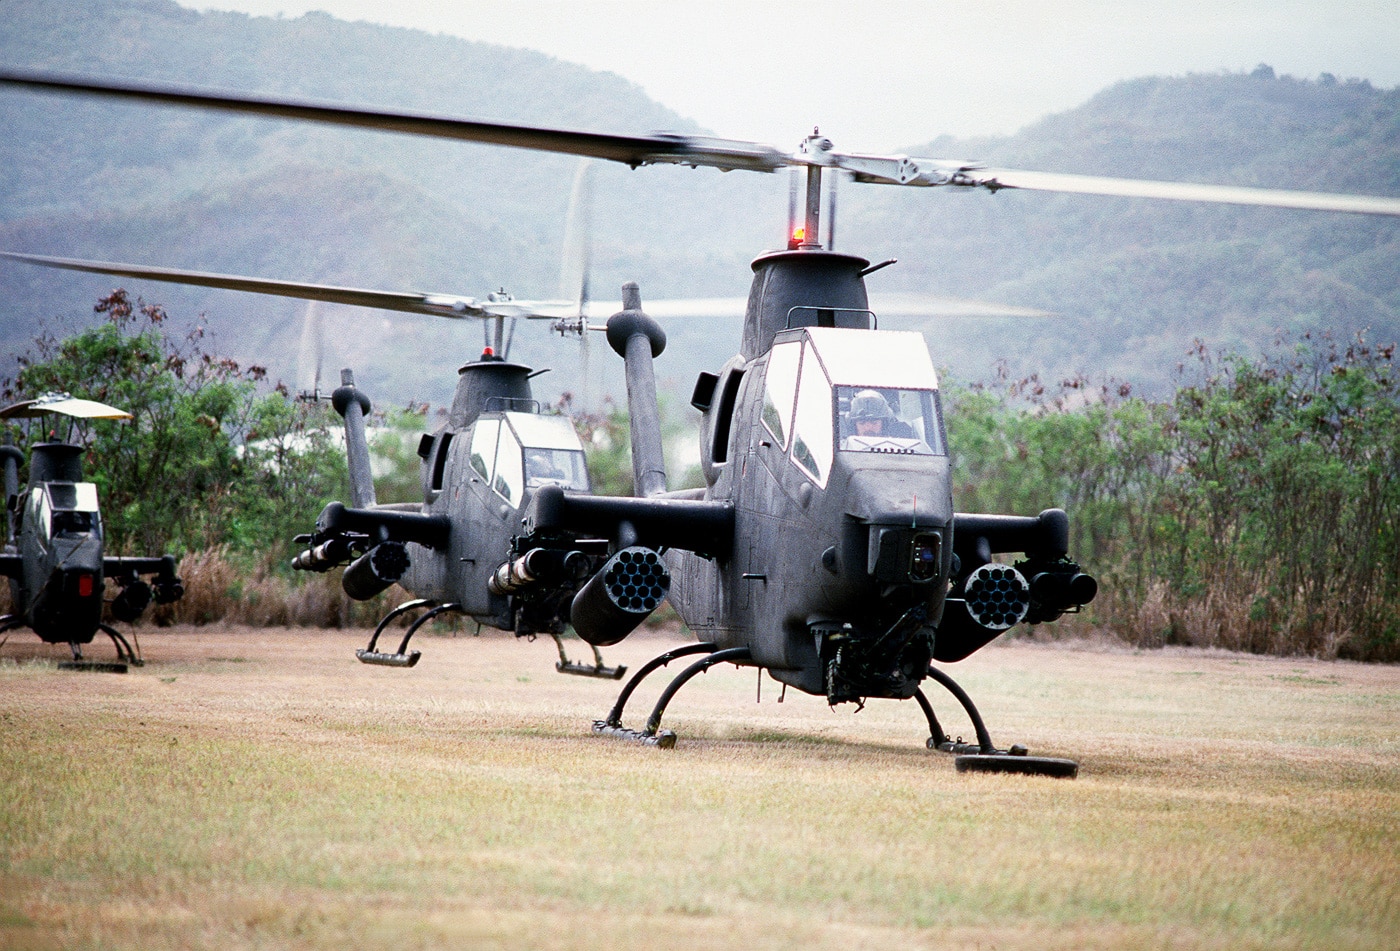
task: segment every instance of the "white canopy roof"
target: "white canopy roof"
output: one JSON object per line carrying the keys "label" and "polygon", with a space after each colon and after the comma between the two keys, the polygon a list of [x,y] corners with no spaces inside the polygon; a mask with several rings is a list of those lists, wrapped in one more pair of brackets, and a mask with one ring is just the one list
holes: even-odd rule
{"label": "white canopy roof", "polygon": [[866,385],[887,388],[916,389],[938,389],[938,379],[924,337],[920,333],[909,331],[875,331],[837,328],[808,327],[803,329],[811,340],[831,382],[836,385]]}
{"label": "white canopy roof", "polygon": [[58,413],[78,418],[97,419],[133,419],[131,414],[99,402],[75,398],[65,394],[46,394],[35,399],[14,404],[0,411],[0,418],[37,418],[49,413]]}

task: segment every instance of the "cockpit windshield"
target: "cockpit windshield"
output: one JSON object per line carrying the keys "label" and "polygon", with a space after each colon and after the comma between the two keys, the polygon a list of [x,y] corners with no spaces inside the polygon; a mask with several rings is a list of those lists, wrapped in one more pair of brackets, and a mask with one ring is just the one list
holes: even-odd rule
{"label": "cockpit windshield", "polygon": [[835,388],[837,418],[839,422],[839,446],[841,450],[916,455],[945,455],[939,416],[936,391],[879,387],[839,386]]}
{"label": "cockpit windshield", "polygon": [[64,510],[57,510],[52,513],[52,537],[63,537],[88,534],[94,530],[94,524],[96,513],[82,511]]}
{"label": "cockpit windshield", "polygon": [[84,535],[99,531],[100,522],[96,486],[92,483],[50,482],[34,489],[29,506],[31,512],[24,517],[34,519],[44,538],[69,537]]}
{"label": "cockpit windshield", "polygon": [[938,395],[938,381],[923,335],[911,332],[884,332],[876,333],[813,329],[808,331],[832,382],[838,450],[913,455],[944,455],[945,451]]}
{"label": "cockpit windshield", "polygon": [[836,450],[925,456],[946,454],[936,376],[923,336],[912,332],[874,332],[836,328],[807,327],[801,332],[780,334],[771,350],[766,371],[762,422],[781,448],[790,453],[792,461],[819,485],[825,485]]}
{"label": "cockpit windshield", "polygon": [[590,487],[584,452],[571,422],[567,417],[516,413],[506,413],[506,418],[518,437],[523,448],[525,485],[530,488],[551,484],[581,491],[588,491]]}
{"label": "cockpit windshield", "polygon": [[589,485],[584,452],[571,450],[526,448],[526,484],[530,487],[552,484],[587,492]]}
{"label": "cockpit windshield", "polygon": [[95,483],[83,482],[76,483],[58,482],[48,482],[46,486],[53,508],[95,513],[99,510]]}

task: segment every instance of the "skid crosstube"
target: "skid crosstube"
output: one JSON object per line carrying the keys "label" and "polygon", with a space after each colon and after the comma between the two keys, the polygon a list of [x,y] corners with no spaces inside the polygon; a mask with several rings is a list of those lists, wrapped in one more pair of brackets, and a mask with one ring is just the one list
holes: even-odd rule
{"label": "skid crosstube", "polygon": [[[660,720],[666,706],[681,686],[692,677],[715,664],[727,661],[738,662],[749,657],[748,648],[736,648],[725,651],[718,650],[715,643],[703,642],[670,650],[649,661],[624,686],[606,719],[593,721],[593,732],[664,748],[673,748],[676,737],[672,731],[659,731]],[[622,726],[622,715],[626,704],[637,687],[647,676],[676,659],[696,654],[709,655],[692,665],[674,679],[664,692],[648,720],[647,729],[640,731],[631,730]]]}
{"label": "skid crosstube", "polygon": [[1055,778],[1075,778],[1079,764],[1069,759],[1029,756],[1026,747],[1015,744],[1005,751],[996,748],[975,705],[967,694],[949,675],[930,665],[928,676],[954,696],[972,721],[977,740],[976,744],[963,743],[961,739],[953,740],[943,731],[930,703],[921,689],[915,691],[915,697],[927,719],[930,731],[927,745],[929,749],[954,754],[957,772],[1000,773],[1043,776]]}

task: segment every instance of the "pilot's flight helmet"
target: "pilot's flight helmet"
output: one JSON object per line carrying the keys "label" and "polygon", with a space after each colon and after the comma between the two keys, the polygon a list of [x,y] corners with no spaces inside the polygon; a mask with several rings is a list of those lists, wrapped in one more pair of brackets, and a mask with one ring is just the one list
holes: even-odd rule
{"label": "pilot's flight helmet", "polygon": [[848,416],[852,421],[875,420],[888,420],[893,418],[893,414],[887,402],[880,393],[872,389],[867,389],[857,393],[851,400]]}

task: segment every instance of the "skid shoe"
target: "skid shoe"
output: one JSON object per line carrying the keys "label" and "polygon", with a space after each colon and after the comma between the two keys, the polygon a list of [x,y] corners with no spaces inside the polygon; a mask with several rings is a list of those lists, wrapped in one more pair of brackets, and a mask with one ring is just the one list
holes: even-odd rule
{"label": "skid shoe", "polygon": [[590,645],[594,659],[594,664],[572,661],[568,658],[563,641],[558,634],[551,634],[556,644],[560,659],[555,665],[556,671],[567,674],[613,680],[620,680],[626,673],[627,667],[623,665],[612,667],[606,665],[597,646]]}
{"label": "skid shoe", "polygon": [[[659,729],[667,705],[683,685],[695,676],[720,663],[732,663],[741,666],[752,657],[748,648],[717,649],[717,645],[707,642],[689,645],[666,652],[644,665],[625,685],[606,719],[593,721],[592,729],[596,733],[666,749],[674,748],[677,735],[672,731]],[[659,698],[644,728],[639,731],[622,726],[622,715],[625,705],[641,681],[658,669],[678,658],[696,654],[707,654],[703,658],[693,663],[673,679]]]}
{"label": "skid shoe", "polygon": [[967,754],[955,756],[955,768],[958,772],[993,773],[1031,775],[1055,778],[1076,778],[1079,766],[1075,761],[1063,758],[1035,757],[1023,754],[1017,755],[1013,746],[1012,751],[987,754]]}
{"label": "skid shoe", "polygon": [[[461,605],[456,603],[440,604],[430,599],[416,599],[399,605],[381,620],[371,637],[367,647],[356,652],[357,659],[366,664],[397,667],[414,667],[421,658],[421,652],[417,650],[408,651],[408,645],[413,636],[423,624],[444,613],[462,611]],[[378,639],[387,626],[405,613],[427,607],[427,612],[415,620],[408,628],[396,652],[392,653],[376,651]]]}

